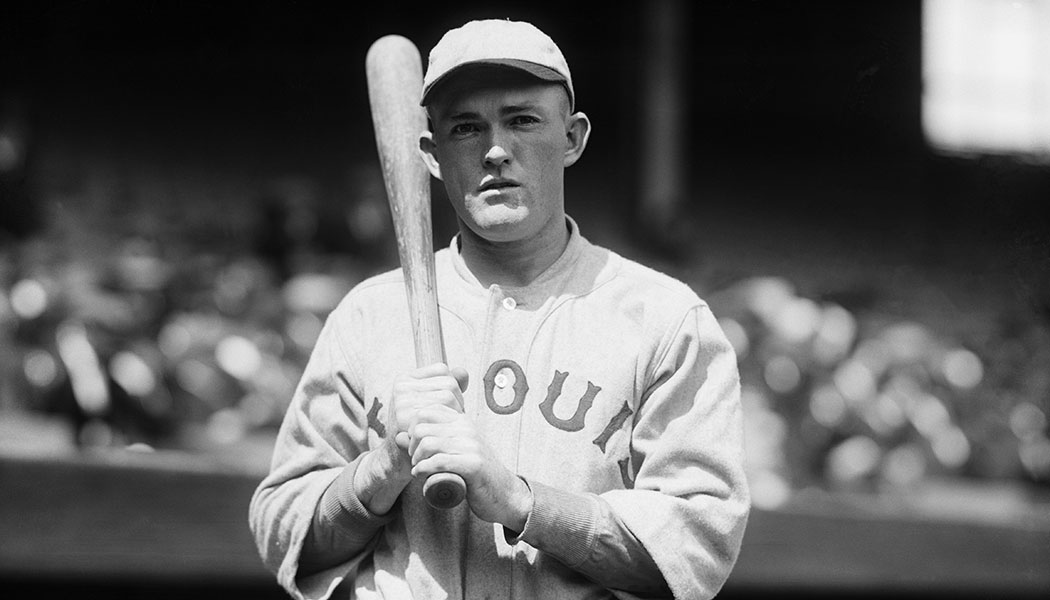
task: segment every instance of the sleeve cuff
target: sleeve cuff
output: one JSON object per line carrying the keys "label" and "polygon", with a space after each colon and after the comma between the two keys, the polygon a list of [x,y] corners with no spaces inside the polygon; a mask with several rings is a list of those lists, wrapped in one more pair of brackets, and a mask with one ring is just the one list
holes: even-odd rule
{"label": "sleeve cuff", "polygon": [[526,480],[533,494],[533,508],[520,535],[506,539],[511,544],[523,541],[540,550],[551,554],[570,567],[580,565],[590,557],[596,540],[596,526],[600,513],[599,499],[593,495],[563,491],[544,484]]}
{"label": "sleeve cuff", "polygon": [[352,543],[367,544],[380,528],[392,520],[393,510],[383,515],[372,513],[361,502],[356,493],[354,479],[360,460],[356,460],[340,473],[321,497],[319,509],[322,518],[339,531],[342,536]]}

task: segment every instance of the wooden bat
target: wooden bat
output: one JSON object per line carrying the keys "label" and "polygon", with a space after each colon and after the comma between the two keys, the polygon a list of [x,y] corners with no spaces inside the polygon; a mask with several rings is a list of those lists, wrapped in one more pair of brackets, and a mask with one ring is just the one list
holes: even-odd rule
{"label": "wooden bat", "polygon": [[[366,56],[366,73],[371,111],[382,172],[393,219],[400,261],[404,274],[414,341],[417,366],[446,362],[437,303],[432,229],[429,173],[418,154],[419,134],[427,128],[425,113],[419,104],[423,77],[419,51],[409,39],[396,35],[388,35],[375,40]],[[465,498],[465,481],[458,475],[447,472],[430,475],[424,485],[424,494],[430,505],[439,508],[453,508]]]}

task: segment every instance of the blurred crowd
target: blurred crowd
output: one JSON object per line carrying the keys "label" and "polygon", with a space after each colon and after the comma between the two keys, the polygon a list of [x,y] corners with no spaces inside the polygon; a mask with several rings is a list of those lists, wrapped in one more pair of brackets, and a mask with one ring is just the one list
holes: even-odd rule
{"label": "blurred crowd", "polygon": [[143,238],[123,241],[99,257],[69,257],[57,264],[46,242],[30,243],[0,256],[0,355],[3,409],[41,412],[70,422],[76,446],[194,447],[193,436],[205,435],[215,442],[233,441],[252,429],[274,427],[279,421],[326,314],[359,276],[351,262],[332,268],[332,272],[303,272],[281,279],[276,266],[253,255],[221,255],[203,252],[173,254]]}
{"label": "blurred crowd", "polygon": [[1050,392],[1050,328],[1034,316],[1006,315],[981,327],[967,339],[913,320],[895,317],[875,306],[852,310],[837,301],[800,296],[791,282],[774,276],[744,279],[710,296],[717,316],[739,356],[749,467],[756,505],[776,506],[801,488],[858,491],[905,490],[929,478],[956,477],[1050,484],[1050,443],[1047,417]]}

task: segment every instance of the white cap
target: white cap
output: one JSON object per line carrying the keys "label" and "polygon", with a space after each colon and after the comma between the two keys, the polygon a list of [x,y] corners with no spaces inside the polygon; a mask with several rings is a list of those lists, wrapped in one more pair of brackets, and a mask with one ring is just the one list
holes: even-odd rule
{"label": "white cap", "polygon": [[421,105],[426,105],[435,86],[460,68],[470,65],[496,65],[520,69],[542,80],[563,83],[569,95],[570,106],[574,106],[574,94],[569,67],[561,51],[551,38],[530,23],[507,20],[492,19],[472,21],[456,29],[448,31],[431,50],[422,90]]}

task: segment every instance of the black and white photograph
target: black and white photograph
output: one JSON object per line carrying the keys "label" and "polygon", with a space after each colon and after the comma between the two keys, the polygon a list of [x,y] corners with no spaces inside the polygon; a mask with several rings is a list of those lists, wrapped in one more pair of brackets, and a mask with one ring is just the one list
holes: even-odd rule
{"label": "black and white photograph", "polygon": [[708,0],[314,3],[291,0],[230,1],[16,0],[0,9],[0,597],[126,600],[869,599],[1027,600],[1050,595],[1050,0]]}

